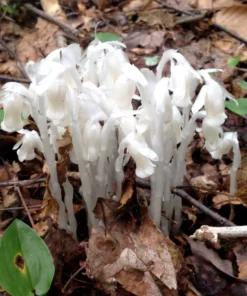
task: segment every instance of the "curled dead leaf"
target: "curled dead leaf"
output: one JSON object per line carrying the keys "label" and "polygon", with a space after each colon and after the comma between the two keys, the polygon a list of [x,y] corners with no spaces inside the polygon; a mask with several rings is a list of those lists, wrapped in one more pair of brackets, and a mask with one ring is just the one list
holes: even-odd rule
{"label": "curled dead leaf", "polygon": [[196,0],[198,1],[193,1],[193,7],[200,9],[212,9],[228,7],[238,4],[238,2],[233,0]]}
{"label": "curled dead leaf", "polygon": [[107,284],[108,289],[116,288],[116,283],[120,284],[128,291],[138,295],[163,295],[159,284],[152,278],[157,278],[169,291],[169,295],[177,295],[176,271],[181,268],[183,259],[178,251],[171,241],[163,235],[160,231],[154,224],[148,215],[142,217],[141,224],[137,229],[135,223],[135,219],[130,215],[125,217],[121,216],[116,220],[116,213],[123,212],[125,207],[118,208],[120,203],[109,200],[108,204],[102,205],[102,199],[96,207],[96,214],[97,218],[106,216],[108,220],[102,220],[112,223],[110,230],[106,224],[106,228],[100,227],[93,227],[87,251],[88,266],[91,276],[103,284]]}
{"label": "curled dead leaf", "polygon": [[58,163],[57,161],[57,166],[58,180],[61,185],[67,180],[67,175],[68,165],[70,161],[69,153],[71,152],[72,148],[72,141],[71,136],[68,129],[67,129],[65,133],[62,138],[62,139],[57,140],[58,152],[59,150],[60,157]]}
{"label": "curled dead leaf", "polygon": [[219,209],[221,209],[222,206],[229,204],[233,204],[237,205],[241,204],[241,200],[237,199],[239,198],[234,198],[227,193],[221,193],[213,197],[213,199],[212,199],[214,203],[214,208]]}
{"label": "curled dead leaf", "polygon": [[193,187],[198,194],[208,193],[210,191],[216,191],[218,187],[218,184],[211,180],[211,178],[206,175],[201,175],[203,176],[198,176],[191,179],[190,182]]}
{"label": "curled dead leaf", "polygon": [[234,248],[233,249],[234,254],[235,254],[238,267],[238,272],[239,270],[238,276],[240,279],[247,280],[247,244],[247,240],[245,239],[241,239],[243,240],[238,240],[238,242]]}
{"label": "curled dead leaf", "polygon": [[213,22],[218,25],[222,26],[231,31],[234,32],[243,38],[247,39],[247,33],[246,29],[247,25],[247,7],[243,5],[236,5],[223,9],[214,15]]}

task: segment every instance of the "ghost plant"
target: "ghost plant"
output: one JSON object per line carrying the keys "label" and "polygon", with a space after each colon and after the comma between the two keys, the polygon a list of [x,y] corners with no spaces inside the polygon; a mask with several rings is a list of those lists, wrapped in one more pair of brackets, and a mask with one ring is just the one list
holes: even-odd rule
{"label": "ghost plant", "polygon": [[[8,132],[17,131],[25,136],[15,145],[20,161],[33,159],[35,155],[35,148],[42,151],[50,169],[50,191],[59,204],[59,227],[75,233],[76,225],[72,204],[73,189],[67,178],[63,184],[59,185],[56,167],[56,154],[59,160],[58,141],[67,130],[71,135],[73,148],[70,154],[70,160],[78,165],[82,185],[80,190],[87,208],[89,226],[98,223],[92,213],[98,196],[117,199],[121,198],[122,183],[124,179],[123,168],[132,156],[136,166],[136,175],[141,178],[151,178],[151,192],[150,213],[154,221],[165,233],[169,232],[170,226],[167,220],[160,215],[162,211],[166,211],[166,216],[176,220],[179,226],[181,218],[181,199],[171,194],[171,187],[183,185],[183,179],[186,171],[185,160],[186,150],[197,128],[197,118],[203,120],[201,129],[205,138],[205,147],[216,160],[233,149],[234,156],[231,174],[230,194],[234,194],[236,189],[235,176],[240,163],[240,155],[236,133],[224,133],[221,126],[225,120],[224,101],[226,97],[233,99],[229,93],[213,78],[214,69],[196,71],[182,55],[175,50],[169,50],[164,53],[155,73],[148,69],[139,69],[131,64],[123,50],[126,45],[116,41],[102,43],[96,38],[83,53],[78,44],[73,44],[65,48],[55,50],[44,59],[37,63],[30,61],[26,66],[26,71],[31,81],[29,88],[17,83],[6,83],[0,95],[0,102],[5,110],[5,115],[1,127]],[[21,116],[31,115],[39,128],[40,136],[34,131],[24,131]],[[133,110],[132,98],[139,100],[141,105],[137,110]],[[163,77],[164,67],[168,64],[170,68],[170,74]],[[65,198],[63,203],[61,185],[64,187]],[[195,91],[200,89],[197,96]]]}

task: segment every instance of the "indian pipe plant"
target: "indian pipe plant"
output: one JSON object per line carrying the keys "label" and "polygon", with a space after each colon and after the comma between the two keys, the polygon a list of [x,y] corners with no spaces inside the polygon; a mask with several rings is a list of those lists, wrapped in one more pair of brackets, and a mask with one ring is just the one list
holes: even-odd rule
{"label": "indian pipe plant", "polygon": [[[214,73],[222,70],[215,69],[195,70],[183,56],[175,50],[167,50],[162,56],[155,73],[147,68],[139,69],[130,63],[124,51],[125,45],[117,41],[101,42],[96,38],[84,52],[77,43],[54,51],[37,63],[31,61],[27,63],[25,69],[31,81],[29,88],[14,82],[6,83],[0,93],[0,101],[4,109],[4,119],[0,127],[7,132],[17,132],[23,134],[22,138],[15,146],[20,161],[35,159],[35,147],[43,153],[50,170],[49,188],[59,205],[59,214],[58,223],[59,227],[75,234],[76,226],[72,203],[73,189],[68,179],[63,184],[65,198],[63,202],[56,167],[56,154],[59,159],[57,140],[62,138],[67,129],[72,137],[73,150],[70,154],[70,160],[78,165],[82,185],[80,191],[86,204],[89,226],[99,223],[94,217],[93,210],[98,196],[120,200],[124,175],[123,168],[132,156],[136,166],[136,176],[151,179],[151,193],[150,214],[156,224],[164,233],[169,234],[170,224],[160,213],[165,210],[166,217],[173,217],[179,226],[181,218],[181,198],[171,194],[171,187],[183,185],[183,179],[186,169],[185,158],[186,150],[196,130],[201,130],[205,139],[205,147],[214,159],[221,159],[222,155],[233,149],[233,161],[230,178],[230,195],[236,192],[236,172],[240,165],[241,158],[236,131],[224,133],[221,126],[226,118],[224,102],[226,98],[235,99],[213,77]],[[40,135],[35,131],[23,130],[23,122],[20,118],[30,116],[34,119],[39,129]],[[141,106],[135,111],[132,105],[132,99],[139,100]],[[166,66],[170,68],[169,75],[163,75]],[[202,120],[201,128],[197,128],[197,118]],[[196,98],[196,90],[200,89]]]}

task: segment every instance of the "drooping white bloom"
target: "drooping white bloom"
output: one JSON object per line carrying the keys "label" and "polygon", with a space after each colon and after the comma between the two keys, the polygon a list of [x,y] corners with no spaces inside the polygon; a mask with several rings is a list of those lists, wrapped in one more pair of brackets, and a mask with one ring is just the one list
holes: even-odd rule
{"label": "drooping white bloom", "polygon": [[[39,63],[31,63],[27,64],[26,68],[30,78],[32,82],[29,88],[38,95],[43,97],[46,103],[45,105],[46,111],[46,116],[56,124],[60,124],[64,126],[68,125],[69,121],[67,109],[68,109],[70,92],[69,91],[69,87],[76,87],[76,84],[70,74],[71,73],[66,72],[66,67],[58,62],[54,62],[46,60],[43,60]],[[33,71],[36,71],[36,75],[33,74]],[[78,77],[79,80],[79,74]]]}
{"label": "drooping white bloom", "polygon": [[235,132],[225,132],[221,142],[217,150],[210,152],[211,156],[216,159],[221,159],[223,155],[229,153],[232,148],[233,150],[233,162],[231,167],[230,178],[230,195],[234,195],[237,189],[236,176],[237,170],[239,169],[241,162],[241,155],[238,142],[237,133]]}
{"label": "drooping white bloom", "polygon": [[224,87],[223,87],[210,76],[209,74],[218,70],[214,70],[208,69],[210,70],[200,70],[199,72],[202,76],[206,84],[202,87],[198,96],[192,108],[192,112],[195,113],[197,112],[204,106],[207,113],[207,123],[210,125],[218,126],[222,124],[226,119],[225,108],[224,102],[227,97],[232,100],[235,99],[226,91]]}
{"label": "drooping white bloom", "polygon": [[220,126],[210,125],[211,121],[206,117],[207,118],[204,118],[202,125],[202,130],[205,140],[205,148],[210,152],[214,151],[218,149],[221,143],[223,136],[223,131],[221,127]]}
{"label": "drooping white bloom", "polygon": [[[121,74],[121,65],[129,62],[127,57],[121,49],[121,47],[125,47],[125,45],[119,42],[107,42],[103,43],[98,40],[94,40],[88,48],[86,52],[86,56],[82,62],[79,70],[84,82],[92,82],[97,86],[101,85],[105,85],[109,87],[114,84],[116,80]],[[116,60],[118,61],[116,64]]]}
{"label": "drooping white bloom", "polygon": [[136,175],[141,178],[145,178],[150,176],[153,174],[155,165],[154,165],[152,161],[158,161],[158,157],[154,151],[150,149],[144,139],[141,135],[134,135],[132,134],[127,136],[127,137],[123,139],[119,146],[119,154],[118,158],[116,162],[116,170],[117,172],[122,171],[124,152],[125,148],[127,148],[127,154],[129,154],[134,160],[136,164]]}
{"label": "drooping white bloom", "polygon": [[3,91],[0,92],[0,102],[3,106],[4,110],[4,118],[1,124],[2,129],[8,132],[13,132],[22,129],[23,123],[22,116],[26,118],[30,115],[31,111],[30,105],[28,101],[30,94],[26,88],[22,85],[18,83],[12,82],[8,82],[3,87]]}
{"label": "drooping white bloom", "polygon": [[217,150],[211,152],[212,157],[215,159],[221,159],[224,154],[228,154],[232,148],[234,144],[238,145],[237,133],[235,132],[225,132],[223,136],[222,140]]}
{"label": "drooping white bloom", "polygon": [[202,80],[199,74],[192,67],[189,63],[183,56],[183,55],[172,49],[166,51],[163,55],[157,67],[157,71],[156,76],[159,81],[161,79],[163,70],[167,62],[171,61],[171,66],[170,89],[173,93],[173,104],[179,107],[186,107],[191,105],[191,101],[195,93],[195,90],[197,86]]}
{"label": "drooping white bloom", "polygon": [[170,89],[173,93],[172,98],[172,102],[175,106],[184,108],[192,104],[192,98],[194,97],[196,88],[199,82],[198,78],[197,78],[191,70],[187,63],[183,64],[178,64],[174,65],[172,62],[171,68]]}
{"label": "drooping white bloom", "polygon": [[34,131],[24,130],[17,131],[24,135],[14,146],[13,149],[18,149],[17,151],[18,157],[21,162],[25,160],[31,160],[35,158],[35,153],[34,149],[36,148],[42,152],[43,152],[43,144],[37,132],[33,130]]}

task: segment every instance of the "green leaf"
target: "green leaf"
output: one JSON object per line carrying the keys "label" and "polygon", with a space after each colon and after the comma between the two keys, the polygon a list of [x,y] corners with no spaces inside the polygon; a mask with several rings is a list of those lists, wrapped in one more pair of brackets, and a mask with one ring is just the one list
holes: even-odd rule
{"label": "green leaf", "polygon": [[16,219],[5,231],[2,237],[0,247],[0,284],[7,292],[13,296],[24,296],[45,295],[49,289],[54,275],[55,270],[52,257],[46,244],[36,233],[36,232],[20,220]]}
{"label": "green leaf", "polygon": [[229,58],[227,64],[229,65],[227,66],[233,67],[238,66],[236,65],[240,62],[241,56],[237,56],[236,58]]}
{"label": "green leaf", "polygon": [[247,80],[246,82],[243,78],[240,82],[240,85],[243,90],[247,90]]}
{"label": "green leaf", "polygon": [[[113,33],[105,32],[107,33],[101,32],[100,32],[96,34],[98,39],[102,42],[115,41],[121,41],[121,36],[118,35]],[[95,37],[95,34],[93,34],[90,36]]]}
{"label": "green leaf", "polygon": [[4,11],[7,13],[9,13],[9,14],[14,16],[18,15],[18,13],[16,9],[11,5],[8,5],[4,7]]}
{"label": "green leaf", "polygon": [[237,100],[238,104],[238,105],[233,101],[227,101],[225,102],[225,106],[231,111],[234,113],[239,114],[237,115],[243,116],[247,115],[247,99],[245,98],[241,98]]}
{"label": "green leaf", "polygon": [[4,116],[4,110],[2,109],[0,109],[0,124],[3,120]]}
{"label": "green leaf", "polygon": [[151,57],[145,57],[145,65],[148,66],[156,66],[159,62],[159,56],[153,56]]}

